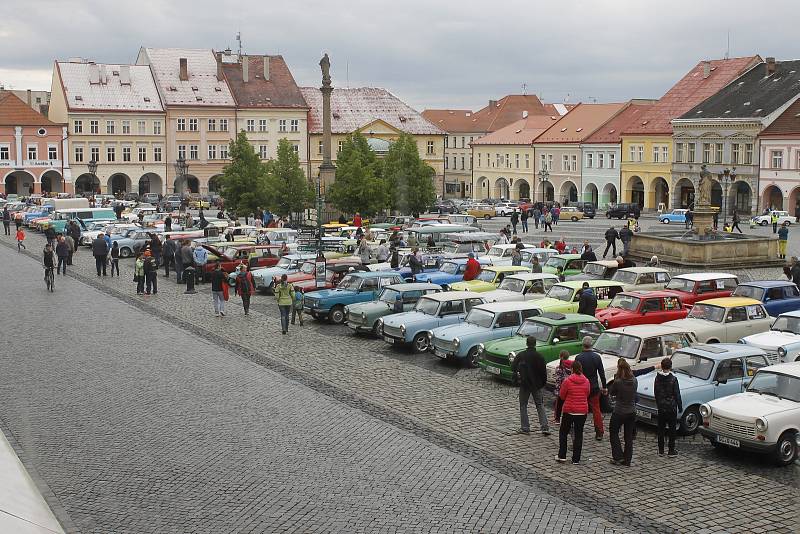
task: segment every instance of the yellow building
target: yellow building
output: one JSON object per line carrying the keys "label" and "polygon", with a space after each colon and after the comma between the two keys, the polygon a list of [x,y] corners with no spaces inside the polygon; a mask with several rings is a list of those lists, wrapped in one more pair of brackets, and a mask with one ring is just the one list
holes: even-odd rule
{"label": "yellow building", "polygon": [[[444,144],[445,132],[424,119],[421,114],[384,89],[376,88],[334,88],[331,97],[331,143],[332,159],[335,165],[336,156],[348,135],[357,132],[365,136],[370,145],[379,157],[385,154],[391,142],[395,140],[403,133],[411,134],[415,138],[421,159],[435,170],[435,182],[437,194],[441,195],[444,189],[443,175],[444,167]],[[310,178],[317,178],[322,160],[322,93],[316,88],[304,86],[301,90],[309,109],[307,170]]]}

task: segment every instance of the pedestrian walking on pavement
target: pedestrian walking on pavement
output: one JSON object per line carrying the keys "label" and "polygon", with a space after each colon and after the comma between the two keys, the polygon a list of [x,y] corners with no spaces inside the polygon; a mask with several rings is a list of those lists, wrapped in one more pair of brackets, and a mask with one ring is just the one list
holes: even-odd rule
{"label": "pedestrian walking on pavement", "polygon": [[303,316],[304,294],[301,289],[297,287],[293,287],[293,299],[291,319],[291,324],[294,326],[295,322],[296,317],[300,326],[303,326]]}
{"label": "pedestrian walking on pavement", "polygon": [[136,290],[138,296],[144,293],[145,276],[144,267],[144,259],[141,253],[137,253],[134,265],[134,282],[136,282]]}
{"label": "pedestrian walking on pavement", "polygon": [[520,215],[520,220],[522,228],[523,233],[528,233],[528,224],[529,210],[527,209],[523,209]]}
{"label": "pedestrian walking on pavement", "polygon": [[519,353],[512,363],[512,370],[518,379],[519,387],[520,428],[517,433],[530,434],[530,427],[528,413],[528,403],[532,396],[539,420],[541,434],[545,436],[550,435],[548,421],[543,402],[543,389],[546,383],[547,373],[545,362],[543,358],[536,350],[536,339],[532,337],[527,337],[527,349]]}
{"label": "pedestrian walking on pavement", "polygon": [[556,459],[559,463],[566,463],[567,439],[571,429],[573,434],[572,453],[572,464],[579,464],[581,456],[583,441],[583,430],[588,412],[588,405],[587,398],[590,392],[589,380],[583,375],[581,363],[576,360],[572,363],[571,373],[561,384],[559,395],[563,402],[561,421],[559,432],[559,450]]}
{"label": "pedestrian walking on pavement", "polygon": [[95,259],[96,265],[97,276],[106,276],[107,274],[106,269],[107,257],[109,250],[108,245],[103,234],[99,234],[92,242],[92,253]]}
{"label": "pedestrian walking on pavement", "polygon": [[621,227],[618,233],[619,238],[623,245],[623,250],[622,255],[627,257],[629,250],[630,245],[633,235],[633,233],[628,225]]}
{"label": "pedestrian walking on pavement", "polygon": [[552,226],[554,222],[554,217],[551,210],[546,212],[543,217],[544,228],[543,232],[547,232],[549,227],[551,234],[553,231]]}
{"label": "pedestrian walking on pavement", "polygon": [[510,217],[510,221],[512,228],[512,232],[513,234],[517,234],[517,226],[519,222],[519,214],[516,210],[514,211],[513,211]]}
{"label": "pedestrian walking on pavement", "polygon": [[603,363],[599,354],[593,350],[593,346],[594,340],[589,336],[584,336],[582,343],[583,351],[575,357],[575,363],[580,362],[583,374],[590,384],[590,390],[588,394],[588,400],[589,408],[593,415],[593,421],[595,432],[595,439],[599,441],[602,440],[604,433],[604,426],[600,403],[600,396],[607,394],[607,386]]}
{"label": "pedestrian walking on pavement", "polygon": [[26,245],[25,247],[24,242],[26,235],[24,229],[19,228],[16,232],[16,239],[18,246],[18,252],[21,252],[22,249],[26,249]]}
{"label": "pedestrian walking on pavement", "polygon": [[293,288],[287,281],[287,275],[283,274],[279,283],[275,289],[275,294],[280,314],[282,334],[288,334],[289,317],[293,302]]}
{"label": "pedestrian walking on pavement", "polygon": [[[619,358],[614,380],[609,390],[609,395],[615,398],[614,408],[610,420],[609,431],[612,457],[611,464],[630,466],[633,452],[633,441],[636,421],[635,408],[638,382],[625,358]],[[624,438],[624,450],[621,445],[619,434],[621,428],[623,430]]]}
{"label": "pedestrian walking on pavement", "polygon": [[215,315],[218,317],[225,317],[225,286],[227,286],[227,278],[226,273],[222,271],[220,262],[216,262],[214,269],[211,274],[211,287],[212,299]]}
{"label": "pedestrian walking on pavement", "polygon": [[157,294],[157,277],[158,265],[150,250],[144,251],[143,267],[146,285],[145,290],[145,294],[149,295],[152,294]]}
{"label": "pedestrian walking on pavement", "polygon": [[789,230],[789,222],[784,222],[784,223],[777,232],[778,236],[779,258],[784,259],[786,258],[786,252],[788,240]]}
{"label": "pedestrian walking on pavement", "polygon": [[541,217],[541,211],[538,207],[533,209],[533,216],[535,228],[538,231]]}
{"label": "pedestrian walking on pavement", "polygon": [[661,369],[656,376],[654,382],[654,396],[658,411],[657,418],[657,429],[658,451],[659,456],[664,456],[665,434],[668,440],[668,456],[673,457],[677,456],[675,444],[677,421],[677,413],[683,410],[679,383],[672,371],[672,362],[670,358],[664,358],[661,362]]}
{"label": "pedestrian walking on pavement", "polygon": [[731,232],[735,229],[739,231],[741,235],[742,232],[743,233],[740,227],[739,226],[740,219],[738,213],[736,209],[733,210],[732,221]]}
{"label": "pedestrian walking on pavement", "polygon": [[9,210],[7,206],[4,206],[2,214],[2,218],[4,230],[4,235],[10,235],[10,231],[11,215]]}
{"label": "pedestrian walking on pavement", "polygon": [[165,240],[163,246],[163,256],[164,268],[165,272],[164,277],[169,277],[170,272],[170,268],[175,260],[176,252],[176,241],[172,239],[170,235],[166,235]]}
{"label": "pedestrian walking on pavement", "polygon": [[67,244],[69,249],[69,253],[67,259],[67,265],[73,265],[73,255],[76,249],[76,242],[70,234],[68,229],[65,236],[64,235],[64,240]]}
{"label": "pedestrian walking on pavement", "polygon": [[110,253],[110,257],[111,277],[113,277],[115,272],[118,278],[120,276],[119,269],[119,246],[117,241],[113,241]]}
{"label": "pedestrian walking on pavement", "polygon": [[69,251],[69,246],[66,242],[63,236],[59,235],[57,239],[57,243],[55,248],[57,259],[58,260],[56,274],[66,275],[66,268],[70,250]]}
{"label": "pedestrian walking on pavement", "polygon": [[620,236],[616,229],[612,226],[607,230],[605,232],[604,237],[607,244],[606,248],[603,254],[603,258],[605,259],[607,255],[609,249],[612,249],[612,256],[616,256],[616,241]]}
{"label": "pedestrian walking on pavement", "polygon": [[250,301],[251,297],[254,293],[255,287],[253,278],[245,263],[241,263],[237,269],[235,284],[235,293],[241,297],[245,316],[249,315]]}
{"label": "pedestrian walking on pavement", "polygon": [[685,215],[685,225],[686,229],[689,229],[693,227],[693,213],[691,209],[688,209]]}

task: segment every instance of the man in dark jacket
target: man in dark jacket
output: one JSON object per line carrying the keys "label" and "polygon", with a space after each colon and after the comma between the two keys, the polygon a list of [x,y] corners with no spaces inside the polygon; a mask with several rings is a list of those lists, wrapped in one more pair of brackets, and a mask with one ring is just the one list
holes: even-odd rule
{"label": "man in dark jacket", "polygon": [[66,275],[66,268],[68,261],[70,253],[70,248],[63,236],[59,235],[57,240],[57,244],[55,249],[56,255],[58,259],[57,268],[57,274]]}
{"label": "man in dark jacket", "polygon": [[607,230],[605,232],[605,238],[607,245],[603,255],[604,260],[605,259],[610,248],[611,248],[614,256],[616,256],[616,241],[620,236],[616,229],[612,226]]}
{"label": "man in dark jacket", "polygon": [[11,215],[9,211],[7,205],[3,209],[2,218],[4,229],[4,235],[11,235],[10,232]]}
{"label": "man in dark jacket", "polygon": [[602,440],[604,432],[603,420],[600,405],[600,395],[607,393],[607,384],[602,360],[599,354],[592,349],[594,341],[589,335],[583,338],[582,345],[583,351],[575,357],[575,361],[580,362],[583,369],[583,373],[590,383],[590,394],[588,400],[589,407],[592,412],[596,438],[598,441]]}
{"label": "man in dark jacket", "polygon": [[169,278],[171,264],[175,260],[176,248],[176,242],[167,234],[163,247],[163,259],[165,272],[164,276]]}
{"label": "man in dark jacket", "polygon": [[633,233],[627,225],[622,227],[618,233],[621,241],[623,245],[623,250],[622,255],[627,256],[632,238],[633,237]]}
{"label": "man in dark jacket", "polygon": [[512,226],[512,228],[513,234],[517,234],[517,227],[519,220],[519,214],[516,210],[514,211],[513,211],[510,217],[510,222]]}
{"label": "man in dark jacket", "polygon": [[106,267],[108,251],[109,251],[108,246],[103,234],[99,234],[92,242],[92,253],[95,258],[96,264],[97,276],[106,276]]}
{"label": "man in dark jacket", "polygon": [[55,247],[56,232],[52,226],[52,225],[46,228],[44,234],[47,241],[51,246]]}
{"label": "man in dark jacket", "polygon": [[579,305],[576,313],[594,316],[597,308],[597,299],[593,291],[589,286],[589,282],[583,282],[582,288],[579,299]]}
{"label": "man in dark jacket", "polygon": [[77,250],[80,242],[81,232],[79,225],[76,221],[73,220],[69,222],[66,232],[70,235],[74,241],[75,245],[75,250]]}
{"label": "man in dark jacket", "polygon": [[159,238],[156,233],[150,233],[150,249],[157,269],[160,265],[162,254],[162,244]]}
{"label": "man in dark jacket", "polygon": [[164,220],[164,231],[167,232],[171,232],[172,230],[172,219],[171,215],[167,215],[167,216]]}
{"label": "man in dark jacket", "polygon": [[527,408],[531,395],[536,407],[542,434],[546,436],[550,434],[547,416],[544,407],[542,390],[546,383],[547,374],[546,367],[543,357],[536,350],[536,339],[532,337],[527,337],[527,349],[519,353],[512,362],[512,370],[518,378],[519,386],[520,418],[521,426],[517,433],[530,434],[530,427]]}
{"label": "man in dark jacket", "polygon": [[597,257],[593,250],[591,245],[586,244],[580,258],[586,262],[591,261],[597,261]]}
{"label": "man in dark jacket", "polygon": [[422,262],[419,257],[419,249],[415,247],[412,252],[409,256],[408,260],[409,266],[411,270],[412,276],[420,273],[424,270]]}
{"label": "man in dark jacket", "polygon": [[183,252],[182,254],[183,243],[181,240],[177,240],[175,246],[175,256],[174,256],[176,275],[176,280],[179,284],[183,283],[182,279],[183,267]]}
{"label": "man in dark jacket", "polygon": [[186,277],[190,275],[194,277],[194,270],[187,272],[189,268],[194,266],[194,258],[193,251],[190,244],[189,240],[184,240],[182,246],[180,250],[181,258],[181,262],[183,270],[180,276],[182,281],[186,282]]}
{"label": "man in dark jacket", "polygon": [[661,370],[656,376],[654,382],[654,394],[656,405],[658,409],[657,430],[659,455],[664,456],[664,450],[665,432],[668,428],[668,457],[676,457],[675,441],[677,422],[677,413],[683,410],[682,402],[678,380],[671,371],[672,363],[671,358],[664,358],[661,362]]}

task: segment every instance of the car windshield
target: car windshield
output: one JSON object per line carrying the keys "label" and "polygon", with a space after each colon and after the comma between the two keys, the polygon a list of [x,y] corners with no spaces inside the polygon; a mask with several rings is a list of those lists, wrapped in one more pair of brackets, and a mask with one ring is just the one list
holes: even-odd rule
{"label": "car windshield", "polygon": [[695,285],[694,281],[679,277],[673,277],[666,286],[666,290],[667,289],[691,293],[693,292]]}
{"label": "car windshield", "polygon": [[545,262],[548,256],[545,252],[531,252],[522,250],[521,256],[522,262],[527,263],[532,263],[535,256],[539,261],[541,263]]}
{"label": "car windshield", "polygon": [[763,370],[758,371],[747,389],[750,392],[779,397],[779,398],[786,399],[796,402],[800,402],[800,378],[779,373]]}
{"label": "car windshield", "polygon": [[525,280],[513,278],[509,277],[504,279],[497,288],[500,289],[510,291],[516,293],[521,293],[525,287],[526,283]]}
{"label": "car windshield", "polygon": [[384,288],[380,295],[378,300],[382,301],[387,303],[394,304],[400,294],[401,295],[400,291],[390,288]]}
{"label": "car windshield", "polygon": [[630,359],[635,359],[639,351],[641,339],[637,337],[625,334],[613,332],[603,332],[594,343],[594,349],[600,352],[611,354],[615,356]]}
{"label": "car windshield", "polygon": [[627,310],[634,311],[638,310],[640,302],[640,298],[629,295],[621,294],[617,294],[613,299],[609,305],[609,308],[617,308]]}
{"label": "car windshield", "polygon": [[569,287],[556,284],[552,286],[546,295],[547,297],[552,298],[563,301],[568,302],[572,300],[574,290]]}
{"label": "car windshield", "polygon": [[315,263],[313,262],[306,262],[301,266],[300,271],[301,272],[305,274],[313,274],[315,271]]}
{"label": "car windshield", "polygon": [[637,274],[633,272],[628,271],[624,271],[618,270],[611,279],[615,281],[626,284],[635,284],[637,278]]}
{"label": "car windshield", "polygon": [[362,280],[358,277],[350,275],[346,275],[341,281],[337,287],[339,289],[357,291],[361,284]]}
{"label": "car windshield", "polygon": [[764,290],[765,289],[757,287],[746,285],[740,285],[735,288],[731,296],[736,296],[740,297],[751,298],[759,301],[763,300]]}
{"label": "car windshield", "polygon": [[778,331],[792,333],[800,335],[800,317],[781,316],[776,319],[771,328],[774,331]]}
{"label": "car windshield", "polygon": [[493,323],[495,314],[492,312],[476,308],[472,308],[466,316],[465,322],[472,325],[484,328],[490,328]]}
{"label": "car windshield", "polygon": [[450,262],[448,262],[443,264],[440,268],[440,271],[447,274],[456,274],[458,270],[458,264]]}
{"label": "car windshield", "polygon": [[485,270],[480,272],[476,279],[485,282],[493,282],[495,278],[496,274],[493,270]]}
{"label": "car windshield", "polygon": [[547,343],[550,339],[550,334],[553,326],[540,322],[527,320],[517,330],[516,335],[535,338],[538,342]]}
{"label": "car windshield", "polygon": [[687,317],[721,323],[723,321],[725,314],[725,308],[701,303],[697,303],[692,308]]}
{"label": "car windshield", "polygon": [[438,311],[440,303],[436,300],[431,298],[420,298],[415,306],[414,310],[428,315],[436,315]]}
{"label": "car windshield", "polygon": [[596,276],[603,276],[605,273],[607,268],[603,264],[589,263],[585,267],[583,273]]}
{"label": "car windshield", "polygon": [[562,258],[551,257],[546,262],[545,266],[555,269],[559,268],[564,268],[566,264],[566,260]]}
{"label": "car windshield", "polygon": [[508,248],[498,247],[495,246],[490,249],[488,254],[492,256],[502,257],[506,255],[510,256],[511,252],[512,249]]}
{"label": "car windshield", "polygon": [[677,374],[684,374],[705,380],[709,378],[714,367],[714,363],[711,359],[694,354],[678,351],[673,354],[672,359],[672,371]]}

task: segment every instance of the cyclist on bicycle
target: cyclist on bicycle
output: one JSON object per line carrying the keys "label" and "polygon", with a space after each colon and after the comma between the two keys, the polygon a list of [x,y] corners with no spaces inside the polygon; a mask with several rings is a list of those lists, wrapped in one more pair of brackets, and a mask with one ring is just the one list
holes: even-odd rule
{"label": "cyclist on bicycle", "polygon": [[45,269],[45,274],[47,274],[47,271],[55,268],[54,257],[54,251],[52,245],[49,243],[47,243],[44,249],[43,254],[43,265]]}

